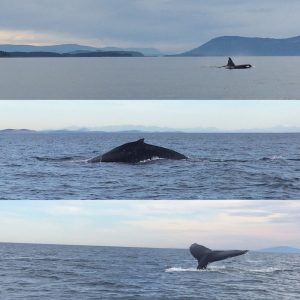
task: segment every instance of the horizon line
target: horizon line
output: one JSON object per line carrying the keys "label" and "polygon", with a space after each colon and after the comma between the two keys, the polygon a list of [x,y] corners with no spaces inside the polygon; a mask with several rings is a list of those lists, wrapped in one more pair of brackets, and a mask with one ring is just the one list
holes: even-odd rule
{"label": "horizon line", "polygon": [[[149,249],[165,249],[184,250],[188,250],[189,248],[168,247],[164,247],[152,246],[154,247],[146,246],[134,246],[114,245],[104,245],[78,244],[74,244],[54,243],[49,243],[29,242],[6,242],[0,241],[0,244],[6,244],[27,245],[35,245],[56,246],[71,246],[78,247],[99,247],[120,248],[128,248]],[[292,248],[300,251],[300,248],[298,248],[293,246],[283,245],[274,245],[276,246],[263,247],[265,248],[257,249],[247,249],[248,251],[257,252],[261,252],[266,249],[273,248],[285,247],[286,248]],[[295,253],[290,253],[293,254]]]}
{"label": "horizon line", "polygon": [[[136,127],[146,127],[145,129],[134,129],[135,125],[116,125],[114,126],[103,126],[103,128],[95,129],[87,127],[84,127],[76,129],[63,128],[53,129],[41,129],[19,128],[0,128],[0,134],[3,134],[3,131],[9,131],[17,133],[19,131],[30,131],[27,133],[49,133],[53,132],[78,133],[117,133],[137,132],[146,133],[300,133],[300,127],[291,127],[279,126],[267,128],[234,129],[230,129],[206,128],[201,129],[193,128],[183,128],[183,129],[168,127],[152,126],[148,126],[136,125]],[[113,127],[130,127],[134,127],[131,129],[113,129]],[[104,129],[107,127],[112,127],[112,129]],[[154,129],[146,129],[148,127]]]}

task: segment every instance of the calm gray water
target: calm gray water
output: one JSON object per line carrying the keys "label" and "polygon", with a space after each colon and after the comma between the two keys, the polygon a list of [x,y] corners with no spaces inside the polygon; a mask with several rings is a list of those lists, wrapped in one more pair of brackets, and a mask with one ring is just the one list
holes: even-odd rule
{"label": "calm gray water", "polygon": [[0,295],[1,299],[10,300],[25,299],[71,299],[75,300],[90,299],[179,299],[208,299],[212,300],[243,299],[255,299],[271,300],[275,299],[290,300],[300,299],[300,254],[277,254],[250,252],[245,255],[212,264],[204,271],[196,271],[197,264],[187,250],[165,249],[101,247],[16,244],[0,244],[0,282],[1,286]]}
{"label": "calm gray water", "polygon": [[0,99],[130,99],[243,99],[257,100],[266,99],[300,99],[300,57],[235,57],[235,63],[250,63],[256,67],[248,70],[228,70],[216,68],[227,63],[227,57],[207,57],[203,58],[187,57],[182,58],[176,57],[161,57],[159,58],[25,58],[0,59]]}
{"label": "calm gray water", "polygon": [[[172,133],[39,133],[35,134],[0,134],[0,199],[38,199],[42,200],[51,199],[169,199],[300,199],[300,134],[204,134]],[[90,164],[87,160],[124,143],[136,140],[145,137],[145,142],[173,149],[186,155],[189,159],[177,161],[163,159],[133,164],[115,163],[102,163]]]}

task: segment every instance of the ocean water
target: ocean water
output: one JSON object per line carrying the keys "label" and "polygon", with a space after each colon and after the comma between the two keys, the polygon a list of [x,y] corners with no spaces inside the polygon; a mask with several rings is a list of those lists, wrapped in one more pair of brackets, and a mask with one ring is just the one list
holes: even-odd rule
{"label": "ocean water", "polygon": [[[285,134],[248,134],[244,133],[228,134],[170,133],[35,133],[31,134],[0,134],[0,199],[29,199],[34,200],[75,199],[120,199],[226,199],[300,199],[300,134],[295,133]],[[145,138],[145,142],[169,148],[186,155],[189,159],[178,161],[163,159],[133,164],[117,163],[102,163],[90,164],[87,160],[126,142],[134,141],[140,138]]]}
{"label": "ocean water", "polygon": [[189,253],[189,250],[112,247],[69,246],[47,245],[15,244],[0,244],[0,282],[1,286],[0,295],[1,299],[11,300],[24,299],[71,299],[75,300],[88,299],[165,299],[208,299],[212,300],[241,299],[255,299],[271,300],[276,299],[291,300],[300,299],[300,254],[278,254],[251,252],[245,255],[211,264],[207,270],[196,271],[197,263]]}
{"label": "ocean water", "polygon": [[234,57],[236,64],[250,63],[256,67],[246,70],[228,70],[217,67],[227,64],[227,57],[161,57],[157,58],[22,58],[0,59],[0,99],[98,99],[108,100],[113,99],[202,99],[248,99],[252,100],[271,99],[300,99],[300,57]]}

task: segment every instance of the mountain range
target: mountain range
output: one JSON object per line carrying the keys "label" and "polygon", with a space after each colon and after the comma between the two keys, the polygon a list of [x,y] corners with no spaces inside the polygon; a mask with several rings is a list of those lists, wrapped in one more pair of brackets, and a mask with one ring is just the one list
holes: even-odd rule
{"label": "mountain range", "polygon": [[19,52],[21,51],[13,52],[8,52],[0,51],[0,57],[5,58],[24,58],[28,57],[35,58],[56,57],[144,57],[143,53],[132,51],[87,51],[89,52],[83,51],[77,51],[69,53],[44,52],[43,51],[35,52]]}
{"label": "mountain range", "polygon": [[[103,54],[107,52],[128,52],[139,53],[145,56],[197,56],[282,56],[300,56],[300,36],[279,39],[275,38],[248,37],[236,36],[222,36],[214,38],[202,45],[191,50],[178,54],[168,55],[154,48],[131,48],[109,47],[98,48],[90,46],[75,44],[68,44],[41,46],[25,45],[18,45],[6,44],[0,45],[0,51],[7,53],[15,53],[19,52],[24,53],[48,53],[47,56],[51,53],[72,56],[79,56],[83,54],[85,56],[93,56],[92,53],[98,53],[98,56],[111,56]],[[103,55],[100,54],[102,51]]]}
{"label": "mountain range", "polygon": [[4,134],[8,134],[23,133],[35,133],[38,131],[27,129],[2,129],[4,130],[0,130],[0,135],[1,133]]}
{"label": "mountain range", "polygon": [[139,52],[146,56],[160,56],[164,55],[158,50],[153,48],[124,48],[110,47],[98,48],[89,46],[74,44],[66,44],[56,45],[42,46],[24,45],[20,45],[4,44],[0,46],[0,51],[9,52],[45,52],[50,53],[67,54],[65,53],[72,54],[76,54],[92,52],[109,52],[113,51]]}
{"label": "mountain range", "polygon": [[155,126],[131,125],[116,125],[114,126],[85,127],[80,127],[74,126],[60,129],[38,130],[37,131],[28,129],[6,129],[0,130],[0,134],[2,133],[6,134],[25,133],[50,132],[171,132],[194,133],[300,133],[300,127],[287,127],[281,126],[269,128],[240,129],[232,130],[224,130],[213,127],[179,128],[175,128]]}
{"label": "mountain range", "polygon": [[299,253],[300,255],[300,249],[292,247],[286,246],[276,246],[278,247],[263,248],[265,249],[258,250],[258,252],[275,253]]}

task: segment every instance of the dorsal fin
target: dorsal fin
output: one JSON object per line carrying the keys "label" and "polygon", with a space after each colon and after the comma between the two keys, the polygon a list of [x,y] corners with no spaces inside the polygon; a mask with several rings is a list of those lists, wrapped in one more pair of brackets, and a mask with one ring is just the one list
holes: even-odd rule
{"label": "dorsal fin", "polygon": [[144,143],[144,138],[137,140],[136,143],[142,143],[140,144]]}
{"label": "dorsal fin", "polygon": [[228,59],[228,64],[226,65],[231,66],[233,66],[231,67],[235,66],[235,65],[232,59],[231,58],[230,56]]}

